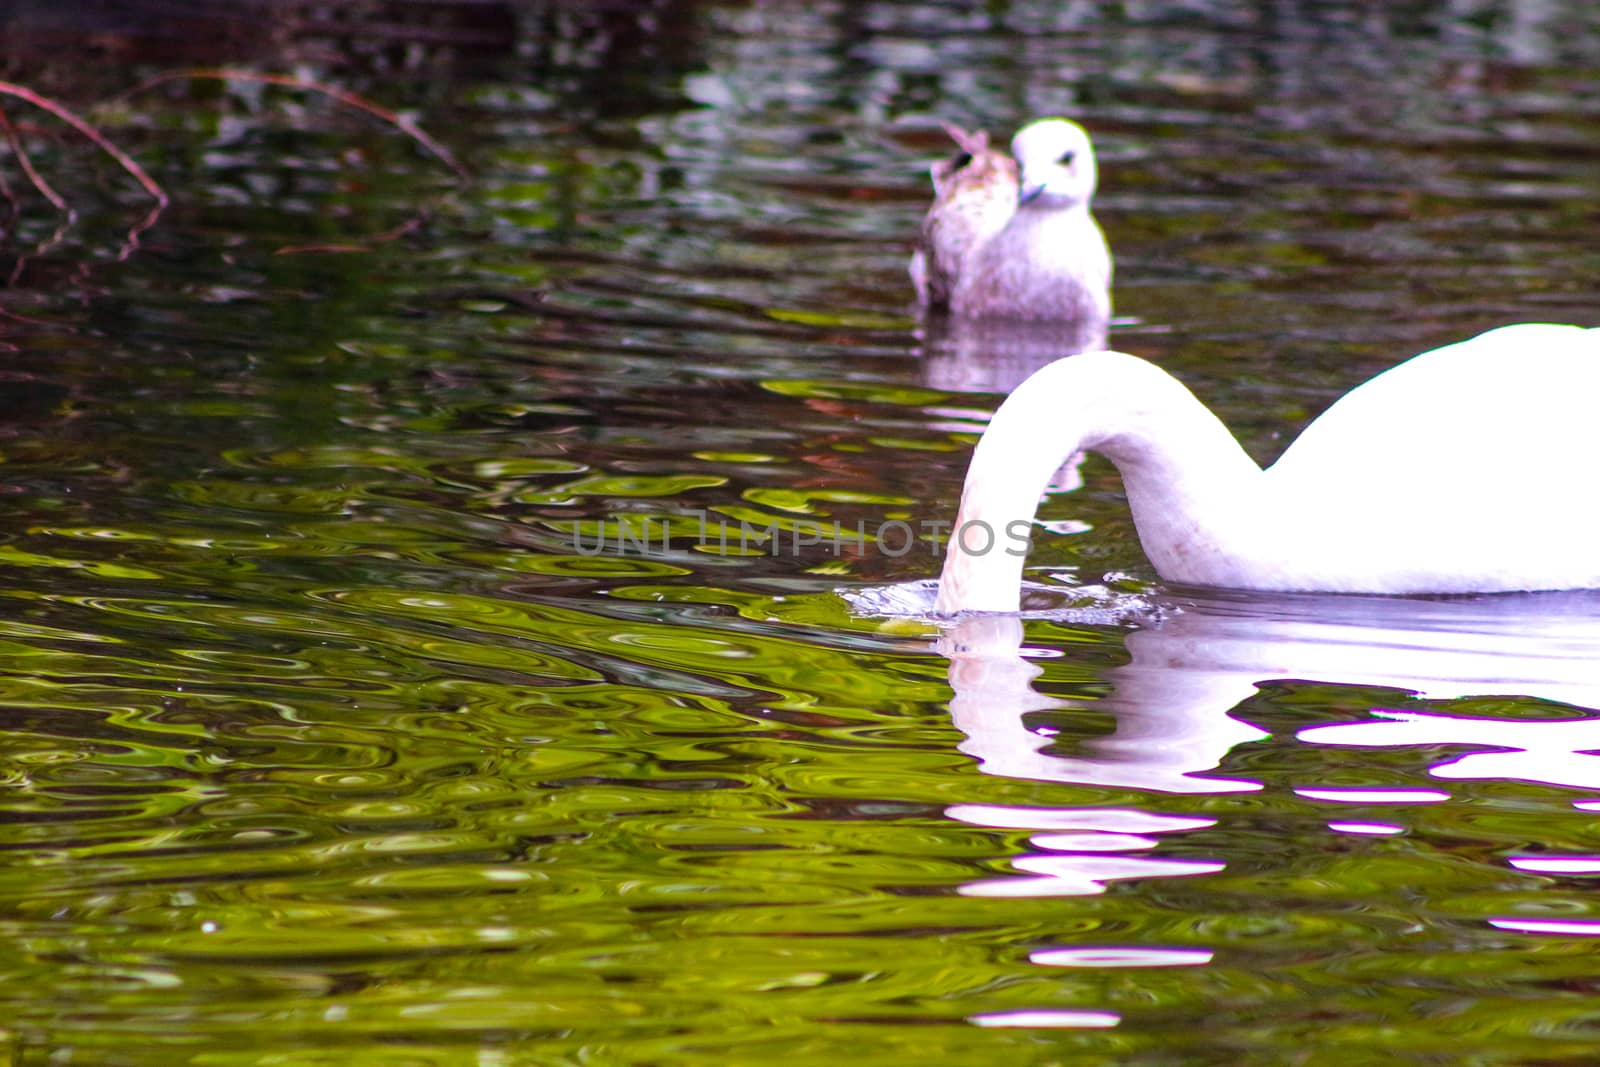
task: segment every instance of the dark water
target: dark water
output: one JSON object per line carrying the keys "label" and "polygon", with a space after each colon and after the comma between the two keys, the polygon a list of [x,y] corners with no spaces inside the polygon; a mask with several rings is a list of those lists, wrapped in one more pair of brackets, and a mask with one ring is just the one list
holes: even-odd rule
{"label": "dark water", "polygon": [[1001,388],[1039,353],[993,353],[918,329],[903,268],[945,118],[1007,132],[1032,115],[1067,112],[1086,123],[1102,153],[1099,213],[1117,258],[1115,346],[1158,360],[1190,383],[1264,460],[1343,390],[1408,354],[1513,320],[1600,322],[1600,15],[1580,0],[1451,3],[801,4],[667,3],[610,13],[516,8],[520,35],[500,50],[416,47],[296,68],[407,110],[474,170],[467,186],[403,135],[309,93],[177,82],[97,115],[172,193],[174,204],[130,244],[148,201],[110,165],[67,135],[39,140],[33,156],[79,212],[67,226],[4,164],[22,209],[4,244],[0,572],[0,1064],[815,1064],[1593,1063],[1599,1056],[1600,600],[1583,594],[1440,603],[1194,595],[1154,583],[1108,465],[1049,502],[1031,577],[1062,587],[1023,623],[933,624],[870,614],[840,595],[934,576],[938,555],[899,534],[952,514],[971,442]]}

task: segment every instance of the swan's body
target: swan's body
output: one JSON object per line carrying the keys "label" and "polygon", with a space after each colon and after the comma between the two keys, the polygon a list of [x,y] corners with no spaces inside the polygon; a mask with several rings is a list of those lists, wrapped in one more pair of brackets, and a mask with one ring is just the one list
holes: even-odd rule
{"label": "swan's body", "polygon": [[951,312],[957,316],[1032,321],[1108,320],[1110,314],[1111,256],[1103,235],[1089,211],[1096,185],[1097,171],[1092,144],[1082,127],[1063,119],[1044,119],[1026,126],[1013,137],[1012,150],[1018,164],[1020,189],[1015,209],[1003,227],[976,247],[962,264],[951,295]]}
{"label": "swan's body", "polygon": [[947,551],[937,610],[1017,611],[1022,557],[1007,525],[1031,521],[1042,488],[1063,459],[1082,449],[1110,457],[1121,473],[1142,546],[1160,576],[1169,582],[1256,590],[1428,594],[1600,587],[1600,494],[1592,472],[1600,450],[1600,329],[1521,324],[1414,357],[1349,392],[1312,423],[1274,465],[1263,472],[1222,425],[1178,380],[1140,358],[1106,350],[1061,359],[1037,371],[1002,404],[972,456],[955,529],[982,522],[996,535],[989,551],[982,526]]}
{"label": "swan's body", "polygon": [[946,127],[964,152],[931,168],[936,200],[924,220],[921,242],[911,261],[911,273],[920,303],[931,308],[947,307],[958,319],[1033,322],[1105,323],[1110,317],[1111,256],[1102,233],[1089,211],[1098,176],[1092,145],[1082,127],[1063,119],[1042,119],[1023,128],[1012,140],[1012,157],[989,147],[987,135]]}
{"label": "swan's body", "polygon": [[925,216],[919,245],[911,259],[910,272],[919,302],[926,307],[947,308],[955,284],[970,253],[1004,227],[1016,209],[1018,194],[1017,164],[1008,153],[991,148],[987,133],[946,125],[945,129],[962,150],[955,157],[932,164],[930,171],[936,199]]}

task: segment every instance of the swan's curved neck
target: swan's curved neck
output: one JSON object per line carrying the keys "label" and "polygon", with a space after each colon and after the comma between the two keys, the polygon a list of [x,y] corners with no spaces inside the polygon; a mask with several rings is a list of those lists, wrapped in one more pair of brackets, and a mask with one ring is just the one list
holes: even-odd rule
{"label": "swan's curved neck", "polygon": [[1224,585],[1239,560],[1260,555],[1262,473],[1223,425],[1183,385],[1157,367],[1135,357],[1108,351],[1071,356],[1044,367],[1019,386],[997,411],[973,455],[945,558],[936,611],[1018,611],[1026,542],[1040,496],[1056,469],[1077,451],[1094,450],[1106,455],[1119,468],[1144,550],[1165,580]]}

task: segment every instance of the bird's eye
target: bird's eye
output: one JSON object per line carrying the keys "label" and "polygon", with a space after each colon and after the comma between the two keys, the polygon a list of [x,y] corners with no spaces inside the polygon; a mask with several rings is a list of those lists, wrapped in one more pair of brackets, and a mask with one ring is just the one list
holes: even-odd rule
{"label": "bird's eye", "polygon": [[973,157],[970,153],[962,152],[955,156],[952,162],[952,170],[958,170],[963,169],[973,161]]}
{"label": "bird's eye", "polygon": [[1070,166],[1075,158],[1075,153],[1071,149],[1063,153],[1059,158],[1057,162],[1063,166]]}

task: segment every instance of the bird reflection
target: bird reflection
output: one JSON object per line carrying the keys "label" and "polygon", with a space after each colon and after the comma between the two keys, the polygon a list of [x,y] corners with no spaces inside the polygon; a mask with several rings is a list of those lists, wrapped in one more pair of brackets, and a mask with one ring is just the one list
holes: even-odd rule
{"label": "bird reflection", "polygon": [[1108,319],[1094,316],[1073,321],[1046,323],[975,320],[931,315],[922,322],[923,381],[931,388],[956,392],[1008,393],[1035,371],[1058,358],[1107,347]]}
{"label": "bird reflection", "polygon": [[939,650],[949,658],[954,723],[968,736],[963,748],[993,774],[1190,794],[1258,789],[1252,781],[1212,775],[1233,747],[1267,735],[1233,713],[1262,683],[1288,679],[1402,689],[1431,700],[1483,695],[1533,697],[1576,706],[1570,720],[1521,722],[1375,709],[1370,722],[1309,728],[1299,738],[1318,744],[1460,745],[1521,753],[1520,757],[1487,761],[1521,779],[1600,788],[1600,756],[1578,763],[1588,771],[1574,775],[1571,755],[1600,747],[1600,721],[1583,715],[1600,705],[1600,593],[1580,592],[1431,599],[1222,593],[1168,598],[1165,617],[1127,636],[1128,663],[1106,673],[1113,691],[1094,706],[1117,717],[1114,734],[1084,743],[1079,754],[1058,754],[1023,721],[1028,712],[1067,705],[1033,690],[1038,668],[1021,655],[1022,623],[1017,616],[980,614],[962,618],[942,638]]}
{"label": "bird reflection", "polygon": [[[949,660],[952,720],[966,737],[961,746],[989,774],[1158,793],[1210,794],[1258,790],[1261,784],[1220,769],[1234,747],[1269,736],[1237,713],[1262,683],[1288,679],[1400,689],[1431,700],[1475,696],[1531,697],[1572,705],[1570,716],[1523,721],[1375,708],[1359,722],[1311,727],[1296,735],[1305,743],[1353,746],[1465,746],[1431,769],[1438,778],[1498,778],[1600,790],[1600,592],[1424,599],[1218,593],[1164,598],[1162,617],[1126,637],[1129,662],[1105,673],[1111,690],[1093,706],[1115,717],[1115,731],[1064,750],[1029,725],[1029,713],[1073,707],[1073,702],[1041,694],[1033,684],[1041,669],[1022,654],[1023,621],[1015,615],[975,614],[958,619],[937,646]],[[1098,808],[1026,809],[959,804],[948,815],[979,826],[1034,828],[1033,852],[1011,860],[1018,875],[968,884],[963,893],[996,896],[1070,895],[1101,892],[1111,879],[1184,876],[1220,870],[1223,864],[1148,855],[1168,835],[1212,824],[1159,813]]]}
{"label": "bird reflection", "polygon": [[1259,789],[1257,782],[1206,776],[1234,746],[1268,736],[1264,731],[1230,716],[1227,712],[1254,688],[1228,673],[1205,668],[1177,669],[1146,638],[1164,629],[1137,631],[1127,641],[1135,661],[1109,672],[1115,691],[1094,706],[1116,716],[1115,733],[1083,743],[1083,754],[1067,755],[1049,751],[1050,739],[1032,732],[1025,719],[1029,712],[1067,707],[1070,703],[1038,693],[1031,684],[1041,669],[1019,654],[1024,630],[1019,616],[985,613],[962,618],[940,641],[940,651],[950,659],[949,678],[954,694],[950,705],[954,724],[968,737],[961,750],[976,757],[985,771],[1003,776],[1184,793],[1236,792]]}

